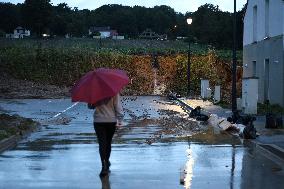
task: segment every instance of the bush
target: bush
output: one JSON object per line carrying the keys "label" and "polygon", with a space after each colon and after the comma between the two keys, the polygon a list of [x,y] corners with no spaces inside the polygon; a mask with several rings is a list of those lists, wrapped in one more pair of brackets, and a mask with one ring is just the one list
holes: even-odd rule
{"label": "bush", "polygon": [[[117,68],[125,70],[133,81],[132,85],[127,85],[127,91],[132,91],[128,94],[152,94],[154,85],[154,74],[152,64],[153,60],[152,53],[156,54],[159,67],[158,76],[158,80],[166,85],[167,90],[171,90],[182,94],[186,94],[187,88],[187,44],[179,42],[162,42],[142,40],[138,41],[125,40],[117,42],[116,40],[103,40],[103,46],[99,45],[98,41],[92,39],[58,40],[4,40],[0,47],[0,68],[4,70],[16,78],[35,81],[48,84],[53,84],[61,86],[71,86],[83,75],[87,72],[96,68],[102,67]],[[208,78],[211,85],[221,84],[223,90],[222,93],[230,103],[228,91],[231,76],[230,67],[226,64],[226,60],[222,59],[214,50],[207,50],[198,46],[193,46],[191,60],[191,90],[196,94],[200,94],[200,79]]]}

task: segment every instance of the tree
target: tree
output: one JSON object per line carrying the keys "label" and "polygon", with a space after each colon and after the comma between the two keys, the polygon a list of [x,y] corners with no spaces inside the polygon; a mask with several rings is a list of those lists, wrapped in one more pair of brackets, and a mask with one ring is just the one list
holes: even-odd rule
{"label": "tree", "polygon": [[220,13],[219,15],[220,11],[218,8],[211,4],[207,4],[200,6],[197,11],[192,14],[193,20],[191,27],[192,34],[197,38],[200,43],[207,43],[212,44],[216,43],[216,30],[218,29],[219,25],[218,20],[219,22]]}
{"label": "tree", "polygon": [[243,45],[242,43],[243,41],[243,35],[244,25],[243,23],[245,14],[247,7],[247,3],[246,3],[243,8],[239,11],[237,13],[237,47],[238,49],[242,49]]}
{"label": "tree", "polygon": [[16,5],[9,3],[4,3],[0,2],[0,30],[2,30],[8,33],[12,32],[16,27],[21,25],[21,14],[20,12],[21,4]]}
{"label": "tree", "polygon": [[161,34],[169,34],[171,28],[174,27],[174,26],[176,22],[175,17],[176,19],[176,14],[174,10],[174,9],[164,5],[160,6],[155,6],[152,10],[152,22],[154,23],[154,27],[153,30],[158,33]]}
{"label": "tree", "polygon": [[22,14],[24,19],[25,27],[31,30],[32,32],[35,31],[38,36],[40,36],[49,29],[49,25],[51,20],[52,6],[50,3],[50,0],[25,0],[24,5],[23,3]]}
{"label": "tree", "polygon": [[[204,44],[210,44],[218,48],[232,48],[233,22],[233,14],[228,12],[221,11],[218,6],[210,4],[205,4],[199,7],[197,11],[184,14],[175,12],[171,7],[163,5],[149,8],[138,6],[133,7],[114,4],[104,5],[94,10],[87,10],[89,9],[80,10],[76,7],[72,8],[65,3],[61,3],[55,6],[50,5],[50,0],[25,0],[24,4],[0,3],[0,30],[7,32],[11,32],[16,26],[23,26],[40,36],[44,32],[49,31],[52,35],[63,36],[66,34],[79,37],[88,35],[88,29],[92,26],[104,27],[108,26],[112,29],[117,30],[120,35],[124,35],[133,38],[137,38],[145,29],[150,29],[158,34],[167,34],[169,39],[176,39],[177,36],[188,36],[189,34],[194,41]],[[238,48],[242,49],[243,23],[243,18],[245,13],[246,5],[242,10],[237,13],[237,34]],[[193,19],[193,23],[188,27],[186,20],[190,15]]]}
{"label": "tree", "polygon": [[50,20],[50,29],[52,33],[53,34],[59,36],[63,36],[67,34],[68,32],[67,26],[71,18],[72,11],[70,7],[65,3],[61,3],[56,6],[53,6],[52,9],[52,17]]}

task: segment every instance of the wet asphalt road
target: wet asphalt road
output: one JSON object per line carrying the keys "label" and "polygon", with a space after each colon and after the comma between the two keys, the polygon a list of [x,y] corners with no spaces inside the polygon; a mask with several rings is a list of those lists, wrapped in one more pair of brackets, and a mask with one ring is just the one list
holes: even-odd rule
{"label": "wet asphalt road", "polygon": [[[83,102],[72,106],[70,99],[54,100],[0,100],[1,109],[40,121],[43,125],[40,130],[21,142],[15,149],[0,154],[0,188],[7,189],[53,188],[66,189],[78,188],[87,189],[91,188],[96,189],[104,188],[121,189],[144,189],[161,188],[165,189],[186,188],[237,188],[283,188],[284,184],[283,164],[275,160],[256,147],[244,145],[241,141],[230,136],[219,134],[211,130],[187,141],[183,140],[158,140],[150,144],[146,141],[152,138],[154,133],[160,130],[161,126],[154,121],[161,118],[160,110],[172,110],[183,113],[182,109],[178,106],[165,101],[159,97],[148,96],[148,97],[124,97],[125,119],[125,126],[116,133],[111,158],[112,165],[110,177],[101,180],[98,175],[101,169],[97,143],[92,124],[92,110],[88,110]],[[186,165],[186,173],[185,186],[180,185],[180,170]]]}

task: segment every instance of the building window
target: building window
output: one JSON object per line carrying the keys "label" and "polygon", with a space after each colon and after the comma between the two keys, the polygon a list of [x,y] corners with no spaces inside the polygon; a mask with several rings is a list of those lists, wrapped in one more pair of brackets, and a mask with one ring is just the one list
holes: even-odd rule
{"label": "building window", "polygon": [[253,42],[256,42],[257,40],[257,6],[254,6],[253,9]]}
{"label": "building window", "polygon": [[268,37],[269,35],[269,17],[270,13],[269,8],[269,0],[265,0],[265,37]]}
{"label": "building window", "polygon": [[269,87],[270,81],[269,83],[270,79],[270,63],[269,59],[265,59],[264,62],[264,100],[269,100],[269,88],[270,86]]}
{"label": "building window", "polygon": [[253,61],[252,64],[252,76],[255,77],[256,77],[256,61]]}

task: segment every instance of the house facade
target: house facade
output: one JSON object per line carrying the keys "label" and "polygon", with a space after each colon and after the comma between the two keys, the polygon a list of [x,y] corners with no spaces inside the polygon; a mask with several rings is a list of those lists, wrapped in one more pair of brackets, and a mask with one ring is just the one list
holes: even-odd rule
{"label": "house facade", "polygon": [[112,38],[116,36],[118,36],[118,34],[116,30],[112,30],[109,26],[107,27],[90,27],[89,30],[89,35],[92,35],[96,33],[100,33],[100,36],[97,36],[95,35],[92,37],[97,38]]}
{"label": "house facade", "polygon": [[29,37],[30,35],[30,31],[23,28],[19,26],[20,27],[18,27],[14,29],[14,33],[10,34],[6,34],[6,38],[15,38],[19,39],[20,38]]}
{"label": "house facade", "polygon": [[244,78],[258,78],[258,102],[262,103],[268,100],[272,104],[278,104],[284,107],[284,29],[284,0],[248,0],[247,8],[244,20],[243,54],[243,74]]}

